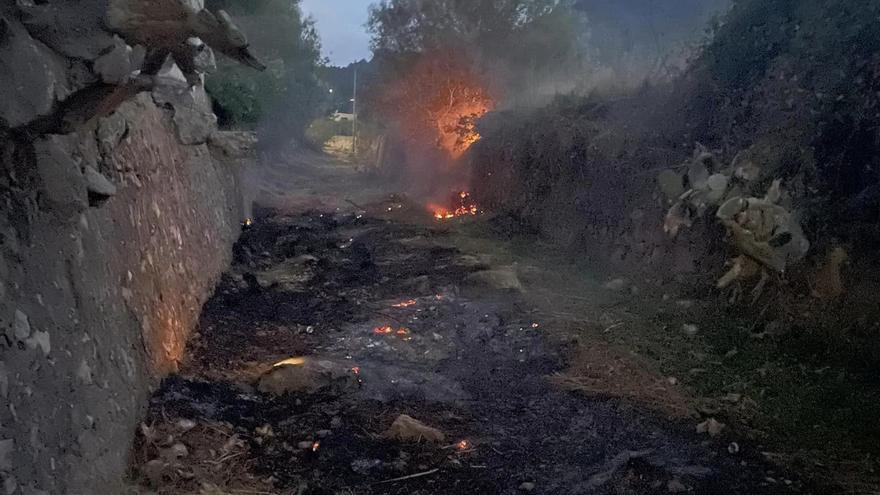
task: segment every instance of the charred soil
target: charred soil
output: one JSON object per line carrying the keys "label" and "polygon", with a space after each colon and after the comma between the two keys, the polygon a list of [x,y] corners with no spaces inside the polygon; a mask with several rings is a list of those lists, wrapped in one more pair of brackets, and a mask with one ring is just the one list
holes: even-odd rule
{"label": "charred soil", "polygon": [[[151,399],[149,415],[136,439],[132,473],[141,485],[161,493],[445,494],[538,493],[810,493],[812,489],[768,464],[757,452],[731,447],[733,438],[696,433],[693,420],[650,411],[613,394],[584,394],[562,384],[558,373],[569,368],[578,343],[550,317],[543,321],[520,289],[512,287],[517,271],[451,247],[454,227],[438,226],[427,214],[424,222],[407,222],[358,210],[291,213],[263,209],[235,247],[234,262],[206,306],[179,375],[168,378]],[[383,433],[403,414],[443,433],[443,440],[401,441]],[[392,198],[367,211],[385,211]],[[600,350],[597,359],[610,360]]]}

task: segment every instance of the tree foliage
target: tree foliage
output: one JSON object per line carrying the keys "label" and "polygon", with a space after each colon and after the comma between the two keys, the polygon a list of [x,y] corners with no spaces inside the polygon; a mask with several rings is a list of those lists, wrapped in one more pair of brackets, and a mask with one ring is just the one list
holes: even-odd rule
{"label": "tree foliage", "polygon": [[301,137],[305,129],[324,103],[325,93],[317,77],[317,72],[322,63],[320,56],[320,42],[312,20],[303,17],[298,0],[207,0],[208,8],[227,10],[247,34],[253,50],[270,67],[266,72],[259,73],[226,60],[218,60],[218,71],[207,79],[207,89],[215,100],[222,123],[233,126],[248,127],[262,125],[265,139]]}
{"label": "tree foliage", "polygon": [[473,121],[501,102],[540,86],[540,82],[576,68],[580,62],[578,18],[566,0],[384,0],[371,7],[368,26],[373,36],[372,47],[380,69],[381,83],[371,94],[372,111],[400,125],[411,138],[433,143],[454,157],[473,140]]}

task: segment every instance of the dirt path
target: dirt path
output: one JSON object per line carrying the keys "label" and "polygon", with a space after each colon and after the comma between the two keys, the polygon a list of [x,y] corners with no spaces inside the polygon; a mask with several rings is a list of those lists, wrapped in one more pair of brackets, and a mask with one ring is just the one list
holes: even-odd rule
{"label": "dirt path", "polygon": [[[234,264],[207,305],[180,375],[168,379],[152,398],[148,422],[136,441],[134,477],[161,493],[435,494],[703,493],[712,494],[806,493],[810,490],[776,472],[753,455],[694,432],[694,421],[673,420],[623,401],[566,391],[547,378],[566,368],[572,345],[528,304],[513,268],[493,266],[487,258],[455,248],[455,226],[432,224],[416,206],[398,198],[378,197],[367,206],[363,197],[344,208],[348,173],[331,183],[336,200],[290,201],[318,208],[307,212],[260,210],[236,247]],[[404,413],[445,434],[438,442],[402,442],[382,435]],[[324,194],[319,184],[311,194]],[[371,192],[357,187],[362,197]]]}

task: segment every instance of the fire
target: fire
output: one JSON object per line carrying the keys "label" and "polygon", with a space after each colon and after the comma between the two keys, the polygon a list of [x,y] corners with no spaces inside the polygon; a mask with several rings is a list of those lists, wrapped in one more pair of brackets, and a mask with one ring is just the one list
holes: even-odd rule
{"label": "fire", "polygon": [[244,222],[244,226],[247,227],[249,227],[253,225],[253,220],[250,218],[246,218]]}
{"label": "fire", "polygon": [[471,446],[470,442],[466,440],[461,440],[456,444],[456,448],[459,450],[468,450]]}
{"label": "fire", "polygon": [[475,126],[478,119],[496,107],[496,96],[484,74],[476,70],[471,55],[467,53],[435,50],[423,53],[406,74],[402,74],[395,81],[385,85],[379,97],[379,105],[383,113],[401,123],[407,138],[411,141],[422,145],[431,144],[455,160],[461,157],[471,145],[481,138]]}
{"label": "fire", "polygon": [[408,300],[392,305],[393,307],[398,308],[405,308],[413,306],[417,304],[417,301],[413,299],[408,299]]}
{"label": "fire", "polygon": [[304,357],[294,357],[275,363],[272,367],[291,366],[300,366],[305,364],[306,360]]}
{"label": "fire", "polygon": [[312,452],[316,452],[319,450],[320,446],[320,441],[314,441],[311,448]]}
{"label": "fire", "polygon": [[434,218],[438,220],[445,220],[463,216],[473,216],[479,214],[479,209],[472,199],[469,192],[465,191],[458,192],[454,201],[458,205],[453,209],[436,206],[432,206]]}
{"label": "fire", "polygon": [[399,336],[405,340],[411,340],[410,336],[411,332],[409,328],[405,327],[400,327],[396,329],[394,327],[386,325],[387,326],[376,327],[373,332],[379,335],[388,335],[395,334]]}

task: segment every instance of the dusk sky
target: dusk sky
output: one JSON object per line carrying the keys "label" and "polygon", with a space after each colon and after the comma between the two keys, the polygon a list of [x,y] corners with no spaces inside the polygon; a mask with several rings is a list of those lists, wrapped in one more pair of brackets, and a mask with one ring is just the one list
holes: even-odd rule
{"label": "dusk sky", "polygon": [[302,11],[307,15],[311,15],[317,22],[317,28],[322,41],[323,53],[333,65],[344,66],[361,59],[370,59],[369,42],[369,36],[364,26],[367,20],[368,12],[368,6],[376,0],[302,0]]}

